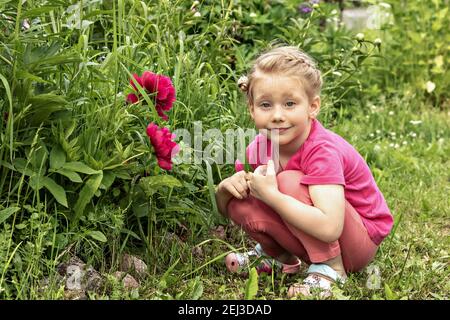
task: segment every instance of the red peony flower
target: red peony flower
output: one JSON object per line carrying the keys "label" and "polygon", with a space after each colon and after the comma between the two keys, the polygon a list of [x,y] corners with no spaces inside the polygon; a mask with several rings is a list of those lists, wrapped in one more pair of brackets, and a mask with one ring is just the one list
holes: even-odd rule
{"label": "red peony flower", "polygon": [[158,161],[158,165],[163,169],[168,170],[172,170],[172,159],[179,151],[179,146],[171,139],[175,139],[175,135],[170,132],[168,128],[165,127],[161,129],[155,123],[150,123],[147,128],[147,133],[154,148],[156,156]]}
{"label": "red peony flower", "polygon": [[[158,114],[163,120],[168,120],[168,118],[164,111],[168,111],[172,108],[173,104],[176,99],[175,94],[175,90],[169,77],[162,75],[158,75],[153,73],[149,71],[145,71],[142,75],[142,77],[140,77],[136,74],[133,75],[139,85],[149,93],[157,93],[156,96],[155,106]],[[135,103],[139,100],[140,94],[129,94],[127,97],[127,102]],[[130,80],[130,83],[134,89],[138,92],[137,88],[132,80]]]}

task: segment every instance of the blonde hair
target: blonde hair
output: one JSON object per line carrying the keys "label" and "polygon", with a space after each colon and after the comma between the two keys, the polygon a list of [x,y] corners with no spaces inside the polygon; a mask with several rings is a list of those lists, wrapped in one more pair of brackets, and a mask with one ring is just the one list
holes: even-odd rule
{"label": "blonde hair", "polygon": [[269,50],[258,57],[253,64],[247,76],[242,76],[238,81],[238,86],[242,91],[246,93],[249,104],[253,104],[252,84],[257,72],[268,73],[277,73],[290,76],[291,75],[299,77],[309,98],[319,95],[322,85],[322,79],[320,70],[318,69],[315,61],[310,56],[294,46],[283,46]]}

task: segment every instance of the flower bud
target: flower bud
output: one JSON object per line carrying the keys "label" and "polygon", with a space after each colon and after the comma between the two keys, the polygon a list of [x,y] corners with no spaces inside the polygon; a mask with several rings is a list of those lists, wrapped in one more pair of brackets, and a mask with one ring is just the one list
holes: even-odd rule
{"label": "flower bud", "polygon": [[374,41],[374,45],[379,47],[381,45],[382,41],[380,38],[376,38]]}
{"label": "flower bud", "polygon": [[363,41],[364,39],[364,34],[363,33],[360,33],[356,34],[356,39],[359,41]]}

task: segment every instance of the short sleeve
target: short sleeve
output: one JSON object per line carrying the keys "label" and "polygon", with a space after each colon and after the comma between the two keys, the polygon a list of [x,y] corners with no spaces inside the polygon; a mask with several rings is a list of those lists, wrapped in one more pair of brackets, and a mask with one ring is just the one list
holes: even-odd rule
{"label": "short sleeve", "polygon": [[235,164],[235,171],[238,172],[243,171],[244,169],[244,164],[240,161],[238,160],[240,159],[236,159]]}
{"label": "short sleeve", "polygon": [[307,185],[328,184],[337,184],[345,186],[344,167],[343,158],[339,151],[329,142],[322,142],[311,147],[305,154],[303,165],[304,174],[301,178],[299,183]]}

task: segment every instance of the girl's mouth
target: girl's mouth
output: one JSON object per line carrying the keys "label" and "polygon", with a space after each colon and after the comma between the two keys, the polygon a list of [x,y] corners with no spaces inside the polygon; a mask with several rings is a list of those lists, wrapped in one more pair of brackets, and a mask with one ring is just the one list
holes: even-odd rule
{"label": "girl's mouth", "polygon": [[287,127],[289,128],[276,128],[270,129],[270,131],[277,132],[279,133],[277,134],[281,134],[290,129],[292,127]]}

